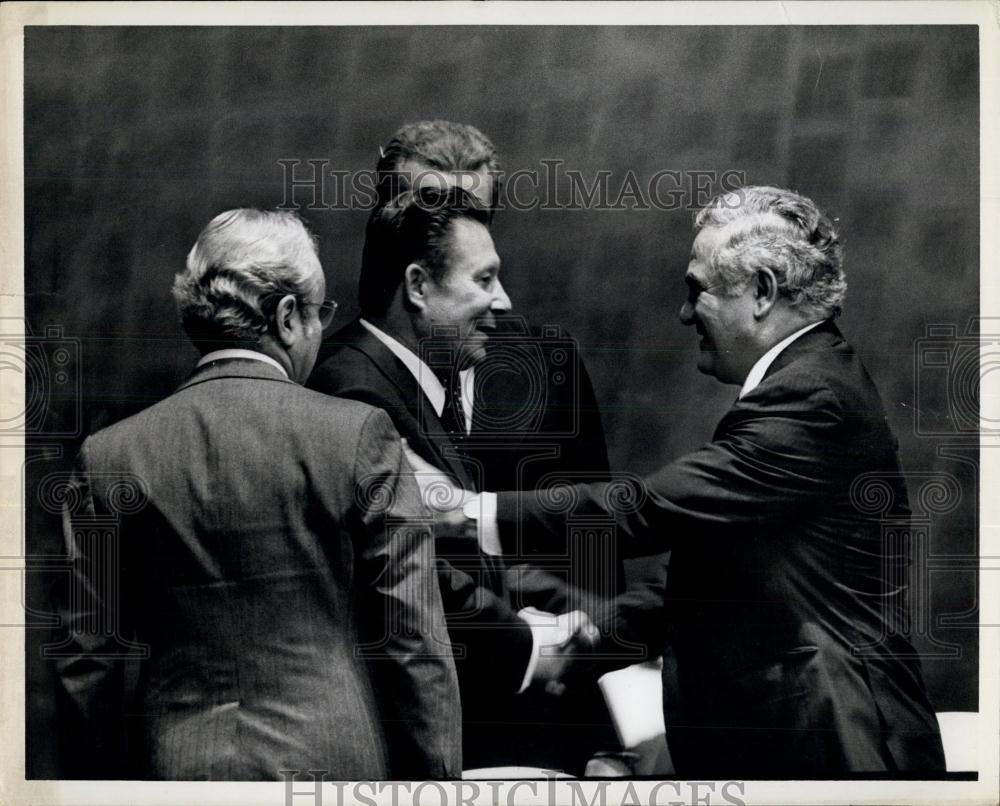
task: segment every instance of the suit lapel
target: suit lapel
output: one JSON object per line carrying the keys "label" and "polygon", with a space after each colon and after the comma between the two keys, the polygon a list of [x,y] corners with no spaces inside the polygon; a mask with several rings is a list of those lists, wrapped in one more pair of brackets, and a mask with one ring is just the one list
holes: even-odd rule
{"label": "suit lapel", "polygon": [[429,401],[409,369],[376,337],[361,325],[359,321],[354,321],[342,331],[344,345],[363,353],[394,388],[418,426],[420,440],[426,451],[420,451],[418,445],[412,445],[418,453],[431,452],[435,464],[450,473],[465,488],[474,489],[476,485],[457,453],[452,442]]}

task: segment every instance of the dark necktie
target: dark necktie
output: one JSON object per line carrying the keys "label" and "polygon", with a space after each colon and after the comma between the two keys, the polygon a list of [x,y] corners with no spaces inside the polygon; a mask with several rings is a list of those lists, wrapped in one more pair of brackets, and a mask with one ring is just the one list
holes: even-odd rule
{"label": "dark necktie", "polygon": [[[445,402],[440,419],[441,423],[458,455],[459,461],[468,468],[470,463],[469,444],[469,437],[466,431],[466,422],[462,400],[461,377],[456,373],[441,379],[445,392]],[[500,596],[505,596],[504,565],[503,558],[480,554],[480,558],[484,571],[481,584]]]}
{"label": "dark necktie", "polygon": [[464,448],[467,440],[467,434],[465,426],[465,417],[461,397],[461,377],[455,374],[442,379],[445,392],[445,401],[440,420],[445,430],[456,447],[460,449]]}

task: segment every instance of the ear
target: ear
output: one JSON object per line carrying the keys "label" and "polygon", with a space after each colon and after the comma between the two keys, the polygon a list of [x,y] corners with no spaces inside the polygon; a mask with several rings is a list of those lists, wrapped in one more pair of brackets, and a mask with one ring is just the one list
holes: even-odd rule
{"label": "ear", "polygon": [[777,300],[779,292],[777,279],[773,272],[770,268],[765,267],[758,269],[756,275],[754,289],[754,316],[758,319],[764,318],[774,306]]}
{"label": "ear", "polygon": [[298,329],[301,324],[297,315],[299,307],[294,296],[289,294],[282,297],[275,310],[274,319],[275,336],[281,345],[286,348],[292,346],[298,338]]}
{"label": "ear", "polygon": [[430,276],[426,269],[417,263],[410,263],[404,271],[403,288],[404,300],[417,309],[422,310],[427,306],[427,287],[430,282]]}

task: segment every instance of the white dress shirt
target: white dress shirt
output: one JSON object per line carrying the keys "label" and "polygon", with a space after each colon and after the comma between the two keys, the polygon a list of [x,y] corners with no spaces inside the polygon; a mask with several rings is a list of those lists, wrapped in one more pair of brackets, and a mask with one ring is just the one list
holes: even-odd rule
{"label": "white dress shirt", "polygon": [[228,348],[226,349],[216,350],[204,355],[198,362],[196,366],[200,367],[212,362],[219,360],[236,359],[246,359],[258,361],[268,364],[279,370],[288,379],[288,373],[281,364],[272,357],[260,352],[252,350],[239,348]]}

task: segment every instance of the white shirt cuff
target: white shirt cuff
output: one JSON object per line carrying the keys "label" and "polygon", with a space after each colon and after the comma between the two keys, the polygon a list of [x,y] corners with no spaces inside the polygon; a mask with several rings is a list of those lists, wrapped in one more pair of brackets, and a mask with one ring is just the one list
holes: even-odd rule
{"label": "white shirt cuff", "polygon": [[[502,555],[497,518],[497,494],[493,492],[484,492],[469,499],[463,507],[465,516],[477,520],[477,536],[482,551],[487,554]],[[531,652],[522,683],[517,693],[520,694],[528,688],[532,680],[539,659],[540,649],[534,630],[529,627],[532,641]],[[522,610],[517,615],[523,619]]]}
{"label": "white shirt cuff", "polygon": [[497,494],[493,492],[483,492],[469,499],[463,507],[463,512],[465,516],[477,520],[477,537],[482,551],[487,554],[494,555],[502,555],[497,518]]}
{"label": "white shirt cuff", "polygon": [[521,686],[517,693],[519,694],[525,691],[531,683],[539,657],[540,651],[540,647],[535,635],[535,631],[529,628],[532,638],[532,649]]}

